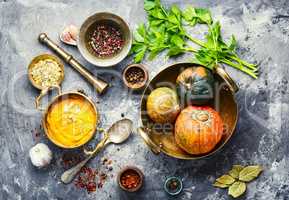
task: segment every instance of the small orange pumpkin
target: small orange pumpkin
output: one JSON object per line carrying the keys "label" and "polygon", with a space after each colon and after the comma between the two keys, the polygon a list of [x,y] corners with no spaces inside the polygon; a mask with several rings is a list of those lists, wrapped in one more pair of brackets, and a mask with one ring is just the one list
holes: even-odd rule
{"label": "small orange pumpkin", "polygon": [[210,107],[206,106],[189,106],[182,111],[177,118],[175,125],[175,139],[178,146],[188,153],[198,155],[207,153],[211,151],[217,144],[221,139],[223,132],[223,123],[219,113]]}

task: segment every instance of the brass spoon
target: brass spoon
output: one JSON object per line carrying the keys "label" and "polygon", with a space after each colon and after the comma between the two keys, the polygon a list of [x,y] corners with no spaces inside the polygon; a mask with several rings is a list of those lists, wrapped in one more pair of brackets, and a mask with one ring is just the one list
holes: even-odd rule
{"label": "brass spoon", "polygon": [[108,144],[111,143],[118,144],[122,143],[126,140],[127,140],[130,135],[132,131],[132,121],[128,119],[123,119],[114,123],[108,130],[105,134],[103,139],[98,144],[94,150],[92,151],[85,151],[85,153],[89,155],[86,159],[82,161],[75,166],[68,170],[63,173],[61,177],[61,181],[66,184],[70,183],[74,178],[76,175],[87,162]]}

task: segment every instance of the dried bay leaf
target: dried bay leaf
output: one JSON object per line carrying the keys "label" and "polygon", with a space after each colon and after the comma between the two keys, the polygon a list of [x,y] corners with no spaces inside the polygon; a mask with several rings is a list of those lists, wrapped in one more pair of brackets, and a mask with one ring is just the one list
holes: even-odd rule
{"label": "dried bay leaf", "polygon": [[243,182],[238,181],[236,182],[229,187],[228,194],[235,198],[236,198],[242,195],[246,190],[246,184]]}
{"label": "dried bay leaf", "polygon": [[232,177],[228,175],[224,175],[215,180],[218,182],[222,184],[229,185],[233,184],[235,181],[236,180]]}
{"label": "dried bay leaf", "polygon": [[231,185],[224,184],[217,182],[216,181],[213,185],[214,187],[225,188],[229,187]]}
{"label": "dried bay leaf", "polygon": [[228,172],[230,176],[231,176],[236,179],[240,178],[239,177],[239,173],[245,168],[243,166],[239,165],[233,165],[232,169]]}
{"label": "dried bay leaf", "polygon": [[246,182],[249,182],[258,177],[259,175],[262,171],[262,167],[258,165],[254,166],[250,166],[246,167],[240,172],[239,176],[239,180]]}

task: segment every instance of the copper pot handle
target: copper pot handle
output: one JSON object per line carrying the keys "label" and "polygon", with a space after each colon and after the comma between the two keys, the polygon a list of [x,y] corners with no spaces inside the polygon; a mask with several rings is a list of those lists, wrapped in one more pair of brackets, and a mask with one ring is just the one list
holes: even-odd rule
{"label": "copper pot handle", "polygon": [[40,106],[40,102],[43,97],[47,94],[49,90],[56,89],[57,89],[58,93],[59,96],[61,93],[61,89],[59,85],[52,85],[54,86],[50,86],[40,91],[42,92],[40,94],[35,100],[36,109],[43,110],[41,111],[46,110]]}
{"label": "copper pot handle", "polygon": [[161,147],[157,145],[152,141],[148,135],[148,130],[145,128],[139,127],[137,130],[140,135],[143,139],[144,141],[151,150],[153,153],[158,155],[161,151]]}
{"label": "copper pot handle", "polygon": [[218,65],[217,65],[215,69],[215,71],[219,76],[223,78],[223,79],[226,83],[230,90],[234,93],[238,92],[239,88],[235,82],[223,68]]}

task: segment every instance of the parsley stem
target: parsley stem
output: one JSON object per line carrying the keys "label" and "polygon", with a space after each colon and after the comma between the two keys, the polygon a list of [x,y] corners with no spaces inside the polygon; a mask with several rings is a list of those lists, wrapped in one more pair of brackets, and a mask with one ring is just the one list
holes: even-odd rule
{"label": "parsley stem", "polygon": [[205,47],[205,44],[200,40],[194,38],[187,34],[185,34],[186,37],[193,42],[199,45],[200,46]]}
{"label": "parsley stem", "polygon": [[241,59],[236,55],[232,56],[229,56],[230,58],[245,66],[254,71],[256,71],[259,69],[256,67],[257,65],[249,63]]}
{"label": "parsley stem", "polygon": [[192,52],[196,53],[197,51],[197,50],[191,47],[186,47],[188,48],[183,48],[183,50],[190,52]]}
{"label": "parsley stem", "polygon": [[219,60],[222,62],[239,70],[245,73],[246,73],[256,79],[258,78],[254,71],[251,70],[242,66],[243,65],[239,65],[231,61],[226,59],[221,59],[223,60]]}

